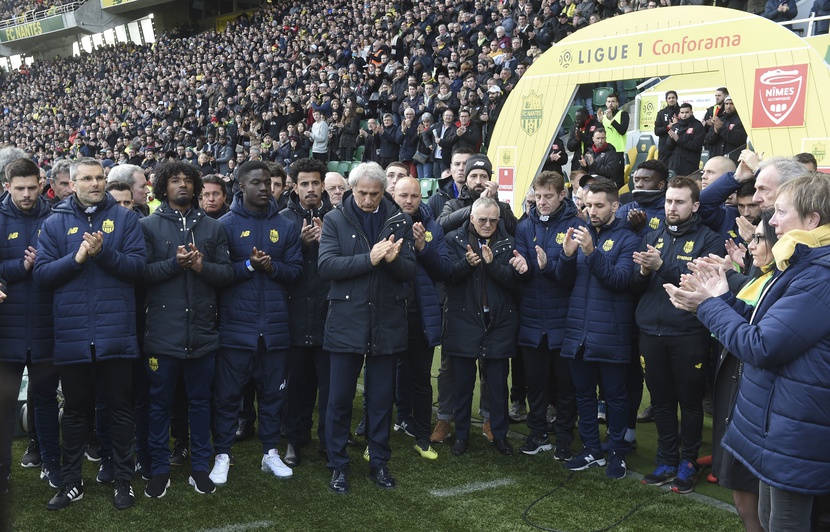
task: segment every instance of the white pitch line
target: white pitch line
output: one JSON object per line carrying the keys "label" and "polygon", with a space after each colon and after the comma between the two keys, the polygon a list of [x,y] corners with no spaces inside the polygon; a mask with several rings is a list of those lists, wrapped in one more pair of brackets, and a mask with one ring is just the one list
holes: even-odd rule
{"label": "white pitch line", "polygon": [[202,530],[201,532],[243,532],[249,530],[268,528],[272,527],[274,523],[270,521],[255,521],[255,522],[235,524],[228,525],[223,527]]}
{"label": "white pitch line", "polygon": [[487,482],[479,482],[471,483],[447,489],[429,490],[430,495],[437,497],[444,497],[462,495],[478,491],[510,485],[515,483],[514,479],[505,478]]}

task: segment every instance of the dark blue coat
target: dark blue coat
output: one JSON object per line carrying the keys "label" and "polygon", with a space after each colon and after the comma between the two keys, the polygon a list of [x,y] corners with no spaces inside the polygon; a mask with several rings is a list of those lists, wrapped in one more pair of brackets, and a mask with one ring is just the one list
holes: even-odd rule
{"label": "dark blue coat", "polygon": [[724,244],[718,235],[703,225],[697,214],[693,214],[694,223],[689,225],[682,234],[673,235],[663,221],[656,231],[652,231],[643,239],[639,251],[646,251],[649,244],[660,252],[663,263],[661,267],[645,276],[641,275],[639,266],[634,268],[631,277],[631,286],[635,293],[642,294],[636,310],[636,321],[641,333],[657,336],[679,336],[703,333],[704,330],[693,314],[676,308],[671,303],[663,285],[669,283],[677,286],[680,282],[680,275],[689,273],[688,264],[694,259],[714,253],[722,257],[725,253]]}
{"label": "dark blue coat", "polygon": [[[518,317],[513,293],[517,286],[518,275],[509,262],[513,256],[514,242],[501,223],[490,240],[494,257],[489,265],[483,261],[477,266],[471,266],[466,258],[467,246],[471,244],[475,250],[478,243],[470,240],[470,224],[469,220],[458,229],[446,235],[449,255],[453,265],[451,276],[445,284],[447,296],[445,306],[442,349],[443,354],[470,358],[501,359],[515,356],[517,343]],[[483,294],[486,290],[490,319],[490,327],[485,327]]]}
{"label": "dark blue coat", "polygon": [[580,249],[571,257],[561,256],[559,260],[567,275],[576,276],[568,306],[567,325],[560,355],[566,358],[575,358],[580,347],[584,346],[584,361],[626,364],[630,362],[632,338],[636,327],[634,316],[637,298],[629,289],[630,276],[635,267],[632,254],[639,249],[641,239],[625,224],[614,218],[598,235],[592,226],[591,231],[595,249],[588,257]]}
{"label": "dark blue coat", "polygon": [[698,308],[697,317],[732,354],[744,362],[738,396],[723,445],[765,483],[783,490],[813,495],[827,494],[830,490],[830,458],[826,446],[830,438],[830,321],[826,318],[830,310],[830,247],[811,249],[798,244],[787,269],[768,284],[767,292],[757,305],[755,313],[731,293],[704,301]]}
{"label": "dark blue coat", "polygon": [[[91,216],[86,214],[72,195],[54,207],[53,214],[42,223],[33,277],[41,288],[53,291],[55,346],[54,364],[92,363],[92,345],[97,360],[116,358],[135,358],[139,356],[136,334],[135,284],[141,280],[146,260],[146,253],[144,237],[136,213],[119,206],[109,193]],[[97,255],[80,264],[75,261],[75,255],[83,241],[83,233],[103,231],[103,247]]]}
{"label": "dark blue coat", "polygon": [[424,249],[419,252],[415,252],[417,263],[417,271],[414,287],[424,335],[430,346],[435,347],[441,343],[442,329],[442,318],[439,293],[435,283],[445,281],[449,276],[452,270],[452,265],[448,253],[444,233],[440,226],[435,220],[426,204],[420,203],[420,220],[426,231],[426,241]]}
{"label": "dark blue coat", "polygon": [[[184,218],[166,203],[162,203],[151,215],[140,220],[147,246],[147,264],[144,275],[145,295],[145,324],[143,350],[149,355],[161,355],[179,358],[195,358],[219,351],[219,336],[217,328],[217,289],[231,282],[233,275],[226,236],[221,223],[207,216],[202,209],[192,208]],[[188,246],[192,242],[203,255],[203,267],[200,273],[180,267],[176,260],[177,246]]]}
{"label": "dark blue coat", "polygon": [[[536,348],[540,346],[544,335],[547,335],[547,349],[557,349],[562,346],[571,291],[573,284],[573,275],[565,276],[560,261],[563,256],[562,247],[568,228],[587,225],[577,215],[577,209],[571,201],[563,201],[560,209],[552,215],[547,222],[540,221],[537,207],[532,207],[525,219],[519,223],[516,233],[516,250],[527,260],[528,272],[521,276],[520,295],[520,308],[519,345]],[[538,244],[546,252],[548,260],[545,270],[540,272],[535,248]]]}
{"label": "dark blue coat", "polygon": [[6,293],[7,299],[0,307],[0,336],[4,345],[0,352],[0,361],[25,364],[29,348],[33,363],[52,359],[54,343],[53,331],[52,296],[51,292],[39,288],[35,282],[31,270],[27,271],[24,266],[24,252],[29,246],[37,247],[38,234],[42,223],[51,213],[51,208],[43,198],[39,198],[31,212],[25,213],[19,210],[7,192],[0,197],[0,238],[6,237],[5,245],[0,246],[0,275],[7,284]]}
{"label": "dark blue coat", "polygon": [[627,224],[628,215],[631,210],[642,210],[646,215],[646,223],[643,229],[638,232],[639,237],[643,237],[650,232],[656,230],[660,224],[665,218],[665,192],[660,196],[649,201],[638,201],[636,191],[631,193],[634,201],[620,206],[616,213],[616,217],[622,219]]}
{"label": "dark blue coat", "polygon": [[331,281],[324,345],[326,351],[337,353],[353,353],[363,355],[387,355],[407,350],[407,309],[408,284],[416,278],[416,263],[414,255],[411,218],[400,210],[388,193],[381,199],[386,213],[386,219],[377,241],[394,236],[396,241],[403,239],[404,242],[397,258],[389,264],[383,260],[376,266],[371,265],[370,250],[377,242],[369,242],[356,212],[357,207],[350,190],[344,194],[341,206],[326,215],[322,231],[318,264],[321,277]]}
{"label": "dark blue coat", "polygon": [[[301,242],[303,269],[300,279],[289,288],[288,308],[290,315],[289,326],[291,346],[321,346],[323,343],[327,305],[326,296],[331,285],[319,275],[318,266],[319,242],[313,242],[308,246]],[[303,222],[312,223],[312,218],[317,217],[322,219],[332,209],[327,193],[323,191],[323,203],[321,209],[315,212],[305,211],[301,206],[296,192],[291,191],[287,206],[279,214],[293,221],[298,228],[302,228]]]}
{"label": "dark blue coat", "polygon": [[721,236],[724,240],[733,239],[737,243],[744,243],[737,229],[736,218],[740,215],[736,207],[725,205],[726,199],[740,188],[741,184],[736,181],[733,172],[728,172],[702,190],[700,196],[700,207],[698,213],[706,225]]}
{"label": "dark blue coat", "polygon": [[[266,212],[256,213],[246,210],[243,205],[242,192],[235,195],[229,212],[220,219],[227,237],[234,274],[232,283],[220,292],[220,313],[219,330],[221,347],[227,348],[255,350],[261,336],[268,350],[288,349],[289,344],[289,318],[287,304],[287,290],[301,277],[303,264],[299,229],[290,219],[279,214],[277,203],[272,197]],[[272,257],[273,272],[249,271],[246,265],[254,247]]]}
{"label": "dark blue coat", "polygon": [[416,121],[413,121],[412,125],[404,132],[402,129],[403,125],[396,128],[395,138],[395,142],[400,146],[398,156],[398,161],[411,161],[413,158],[419,142],[420,138],[418,134],[418,125]]}

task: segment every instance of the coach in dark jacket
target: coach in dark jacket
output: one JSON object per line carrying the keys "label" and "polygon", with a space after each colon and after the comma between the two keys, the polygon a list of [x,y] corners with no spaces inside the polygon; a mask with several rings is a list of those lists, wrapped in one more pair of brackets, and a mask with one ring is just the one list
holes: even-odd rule
{"label": "coach in dark jacket", "polygon": [[348,479],[349,457],[346,451],[356,382],[366,358],[367,437],[370,459],[370,475],[378,486],[385,489],[395,488],[396,483],[386,465],[391,456],[389,444],[396,356],[391,356],[407,348],[407,286],[416,276],[411,220],[384,191],[387,185],[386,175],[377,163],[364,163],[354,169],[350,176],[351,191],[344,195],[341,206],[328,214],[323,223],[318,265],[321,278],[331,281],[324,347],[331,355],[331,380],[326,422],[326,436],[328,448],[328,467],[334,472],[328,489],[336,493],[346,493],[349,488]]}
{"label": "coach in dark jacket", "polygon": [[506,438],[508,427],[508,394],[507,379],[510,358],[515,355],[518,318],[513,296],[518,276],[510,264],[514,248],[513,241],[500,221],[500,206],[493,198],[481,197],[473,204],[469,218],[460,228],[447,235],[450,258],[453,263],[452,273],[446,283],[447,298],[446,302],[442,349],[450,358],[453,370],[455,399],[456,440],[452,450],[453,455],[461,455],[468,450],[472,399],[476,375],[476,359],[481,365],[484,378],[489,387],[491,423],[494,445],[502,455],[511,455],[514,451]]}
{"label": "coach in dark jacket", "polygon": [[614,146],[607,142],[606,137],[607,134],[604,128],[597,128],[592,135],[592,144],[586,147],[585,151],[579,161],[580,168],[591,174],[596,174],[609,179],[616,183],[618,187],[622,187],[624,183],[624,173],[623,154],[617,151]]}
{"label": "coach in dark jacket", "polygon": [[[575,205],[566,199],[563,176],[552,172],[542,172],[533,183],[537,204],[528,211],[528,217],[518,225],[516,240],[516,248],[526,266],[521,268],[519,344],[522,348],[528,389],[529,412],[527,422],[531,433],[520,450],[528,455],[552,448],[546,430],[546,412],[549,401],[557,405],[557,418],[555,426],[557,451],[554,456],[558,459],[569,459],[576,414],[576,402],[567,363],[560,355],[573,279],[563,279],[560,269],[563,245],[570,227],[584,227],[585,223],[578,217]],[[550,365],[553,364],[557,382],[557,398],[548,398]]]}
{"label": "coach in dark jacket", "polygon": [[677,103],[678,97],[676,91],[670,90],[665,95],[667,106],[659,111],[656,116],[654,124],[654,131],[658,138],[658,159],[667,165],[671,154],[666,147],[666,143],[668,139],[668,132],[673,127],[677,120],[680,110]]}
{"label": "coach in dark jacket", "polygon": [[211,412],[210,403],[216,353],[219,349],[216,289],[230,282],[233,277],[226,236],[221,224],[197,206],[202,184],[198,169],[187,163],[176,162],[160,165],[153,188],[154,195],[163,203],[150,215],[140,221],[147,245],[147,266],[144,273],[146,318],[144,351],[148,357],[149,399],[149,429],[148,444],[152,460],[152,478],[144,490],[148,497],[163,497],[170,482],[169,440],[170,415],[175,389],[181,372],[184,379],[189,413],[191,464],[190,482],[198,493],[213,493],[215,486],[208,476],[212,454],[210,426]]}
{"label": "coach in dark jacket", "polygon": [[217,484],[226,483],[229,464],[229,453],[238,425],[238,413],[242,388],[251,378],[256,382],[259,402],[259,436],[263,451],[262,470],[283,479],[292,476],[291,470],[282,463],[276,449],[279,438],[287,349],[290,340],[288,324],[287,291],[301,277],[302,259],[299,228],[290,220],[280,215],[277,203],[271,195],[271,175],[267,163],[250,160],[239,167],[240,192],[236,194],[229,213],[220,219],[227,237],[234,274],[232,284],[220,293],[220,311],[219,332],[221,349],[217,361],[214,383],[215,411],[214,443],[216,459],[210,478]]}
{"label": "coach in dark jacket", "polygon": [[57,405],[54,394],[58,383],[58,374],[52,362],[54,345],[52,305],[52,293],[38,287],[32,275],[38,236],[42,223],[51,213],[50,205],[39,194],[39,168],[30,159],[22,158],[8,162],[4,169],[9,191],[0,196],[0,235],[7,237],[4,245],[0,247],[0,276],[8,283],[4,289],[8,299],[0,308],[0,335],[3,345],[0,355],[0,378],[4,383],[0,403],[5,408],[0,414],[0,439],[0,483],[4,483],[10,474],[12,438],[16,419],[15,412],[23,369],[28,366],[30,405],[34,415],[35,426],[29,428],[30,434],[37,434],[37,441],[32,442],[39,447],[44,473],[54,488],[60,486],[60,446]]}
{"label": "coach in dark jacket", "polygon": [[317,159],[301,159],[291,165],[289,170],[296,188],[290,193],[287,207],[279,214],[294,222],[300,230],[303,262],[303,270],[300,278],[290,289],[288,302],[290,342],[288,366],[289,375],[286,391],[284,426],[288,445],[284,459],[289,466],[300,465],[300,442],[310,434],[314,404],[318,403],[317,433],[321,448],[325,448],[325,415],[328,399],[330,368],[328,355],[323,349],[323,343],[327,305],[326,296],[331,284],[320,276],[318,269],[318,259],[322,224],[325,216],[332,208],[327,194],[322,187],[327,166]]}
{"label": "coach in dark jacket", "polygon": [[98,396],[109,409],[115,481],[114,505],[121,510],[135,504],[130,482],[134,474],[133,447],[132,360],[139,355],[136,333],[135,283],[141,280],[146,260],[145,242],[136,214],[119,206],[112,196],[105,192],[105,177],[100,162],[86,157],[74,162],[70,170],[71,178],[75,186],[75,194],[58,204],[42,225],[34,271],[35,280],[44,289],[53,291],[55,315],[55,364],[61,365],[61,377],[65,401],[63,423],[63,487],[47,506],[55,511],[64,508],[83,495],[81,473],[84,452],[92,424],[90,417],[96,402],[93,381],[100,386]]}
{"label": "coach in dark jacket", "polygon": [[713,124],[706,136],[705,143],[708,147],[710,157],[722,155],[728,157],[737,163],[742,148],[747,142],[747,133],[735,108],[731,96],[726,96],[724,103],[724,113],[722,117],[713,116]]}

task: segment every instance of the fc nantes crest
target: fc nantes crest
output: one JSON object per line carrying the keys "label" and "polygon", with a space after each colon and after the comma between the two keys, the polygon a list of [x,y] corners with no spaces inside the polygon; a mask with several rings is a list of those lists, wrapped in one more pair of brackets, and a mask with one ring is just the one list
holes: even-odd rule
{"label": "fc nantes crest", "polygon": [[539,129],[541,125],[543,116],[543,107],[542,96],[537,94],[532,90],[529,96],[522,96],[522,103],[520,117],[521,128],[525,131],[528,136],[534,135]]}
{"label": "fc nantes crest", "polygon": [[433,240],[433,236],[431,232],[430,231],[426,231],[425,234],[425,242],[429,243],[430,242]]}
{"label": "fc nantes crest", "polygon": [[114,222],[109,219],[105,219],[102,225],[102,229],[104,233],[112,233],[114,230]]}
{"label": "fc nantes crest", "polygon": [[153,372],[157,371],[159,367],[158,363],[158,359],[154,357],[149,357],[149,367]]}
{"label": "fc nantes crest", "polygon": [[602,247],[603,251],[609,252],[613,247],[614,243],[614,241],[610,239],[605,241]]}
{"label": "fc nantes crest", "polygon": [[279,234],[277,230],[275,229],[271,229],[269,234],[270,238],[270,239],[273,243],[277,243],[279,239]]}
{"label": "fc nantes crest", "polygon": [[691,253],[693,249],[695,241],[686,241],[686,242],[683,248],[684,253]]}

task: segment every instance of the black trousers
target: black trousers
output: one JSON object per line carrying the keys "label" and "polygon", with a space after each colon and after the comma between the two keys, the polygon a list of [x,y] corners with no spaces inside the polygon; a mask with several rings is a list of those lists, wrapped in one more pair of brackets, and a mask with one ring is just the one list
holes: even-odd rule
{"label": "black trousers", "polygon": [[99,388],[100,398],[107,408],[109,416],[109,432],[111,443],[115,480],[131,481],[134,473],[133,447],[134,437],[133,396],[132,392],[133,380],[132,374],[134,363],[133,359],[117,359],[97,360],[91,363],[69,364],[60,366],[61,379],[65,402],[62,422],[63,436],[63,458],[62,471],[64,484],[81,482],[84,451],[88,441],[96,399],[95,387]]}
{"label": "black trousers", "polygon": [[325,422],[329,391],[330,367],[329,355],[319,346],[304,347],[292,346],[288,352],[288,376],[285,402],[283,406],[283,428],[288,442],[294,445],[298,444],[311,431],[314,406],[318,404],[318,418],[317,433],[320,443],[325,445]]}
{"label": "black trousers", "polygon": [[553,426],[557,443],[569,444],[573,441],[577,415],[576,392],[570,372],[568,361],[560,357],[560,349],[548,349],[546,335],[536,348],[522,347],[523,352],[529,409],[527,423],[532,435],[541,436],[546,434],[546,417],[547,407],[550,403],[549,390],[549,378],[551,367],[554,369],[557,393],[555,399],[557,416]]}
{"label": "black trousers", "polygon": [[[703,418],[702,402],[706,378],[705,369],[709,337],[707,333],[681,336],[653,336],[640,333],[640,350],[645,359],[645,379],[651,394],[655,422],[658,434],[657,464],[677,467],[680,460],[696,461],[702,440]],[[679,403],[681,418],[678,423],[677,411]],[[678,438],[678,424],[681,433]]]}
{"label": "black trousers", "polygon": [[[408,409],[407,415],[411,414],[413,420],[416,442],[429,444],[430,425],[432,410],[432,398],[431,369],[434,352],[434,348],[430,347],[420,328],[420,322],[414,329],[411,322],[409,330],[418,334],[409,337],[407,350],[399,355],[399,361],[397,371],[396,403],[398,407],[398,420],[402,422],[405,418],[401,419],[401,410]],[[414,314],[420,319],[421,314]]]}
{"label": "black trousers", "polygon": [[453,369],[455,397],[455,418],[457,439],[468,440],[470,431],[472,402],[472,398],[476,375],[476,361],[479,361],[480,368],[488,385],[491,430],[495,439],[502,439],[506,437],[508,428],[508,394],[507,379],[509,371],[509,359],[487,359],[459,356],[450,356]]}

